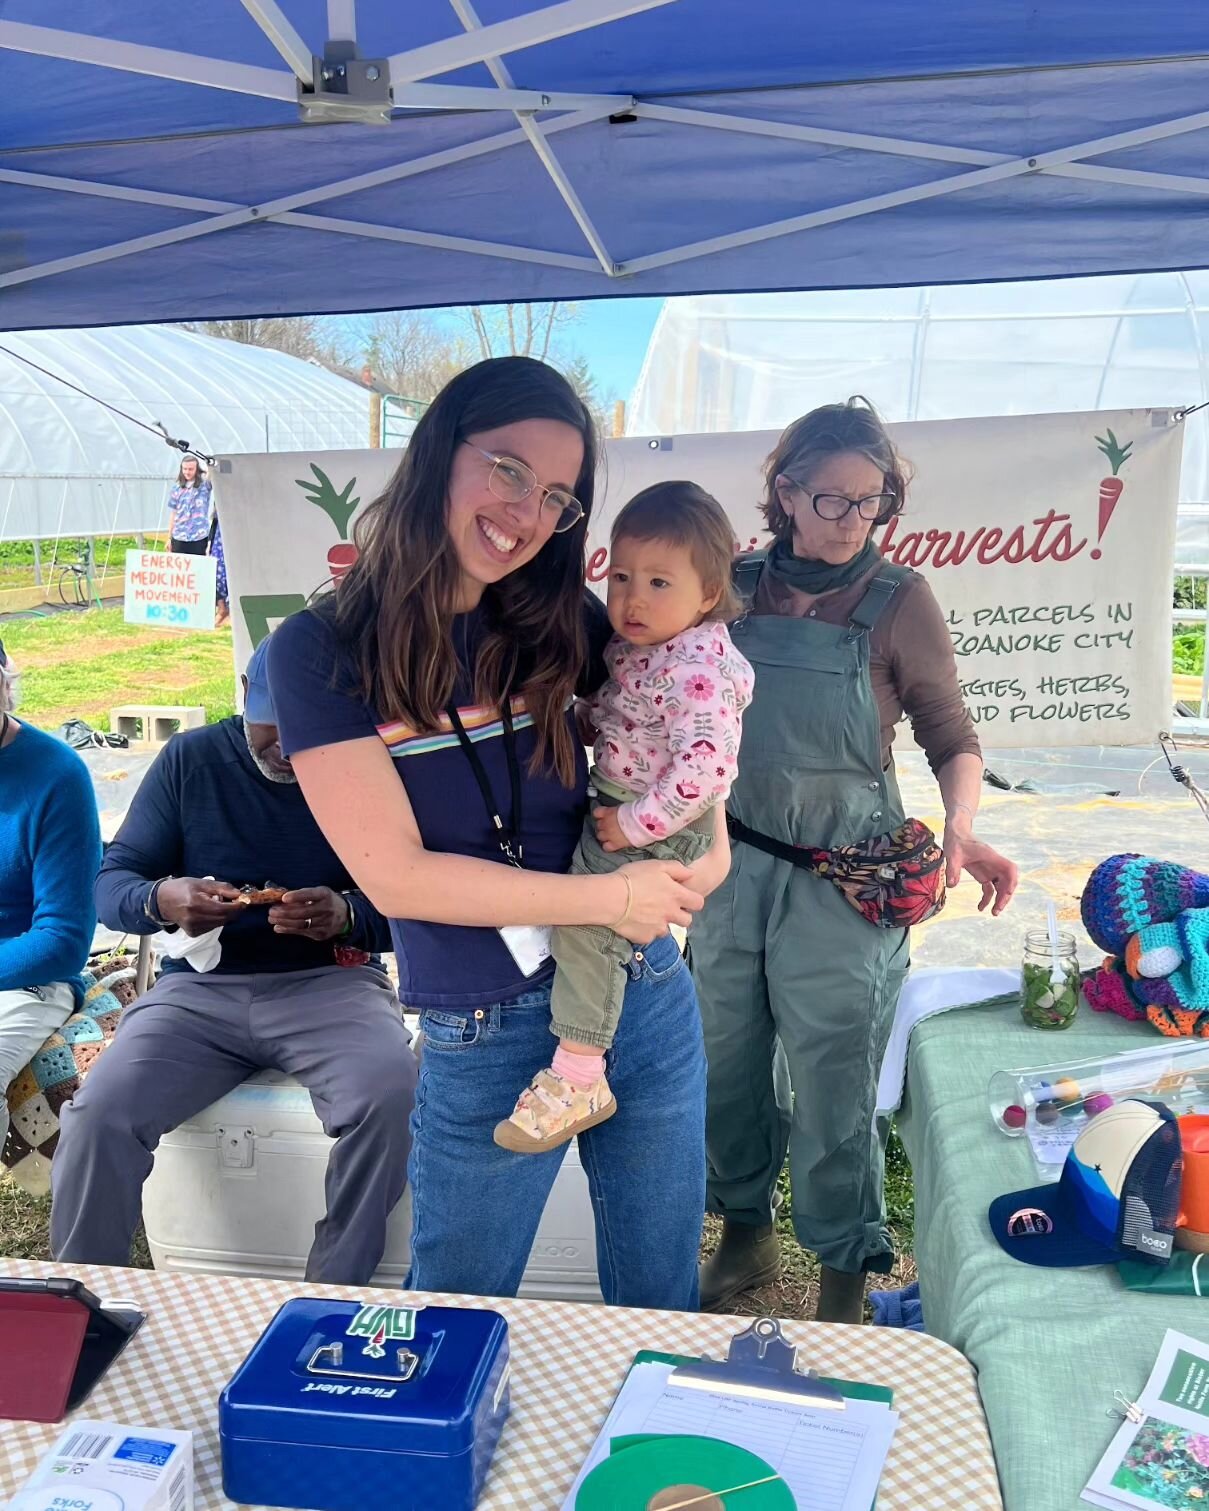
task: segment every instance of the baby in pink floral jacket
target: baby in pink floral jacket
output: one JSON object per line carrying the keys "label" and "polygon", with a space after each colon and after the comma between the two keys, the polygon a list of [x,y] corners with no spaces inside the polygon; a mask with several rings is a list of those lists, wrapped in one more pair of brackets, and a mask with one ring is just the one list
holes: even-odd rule
{"label": "baby in pink floral jacket", "polygon": [[[648,487],[621,510],[613,529],[607,608],[615,635],[605,652],[609,678],[586,711],[596,732],[592,781],[597,799],[572,863],[572,873],[598,875],[637,859],[654,858],[692,864],[707,851],[716,833],[716,807],[726,799],[737,770],[742,714],[752,698],[753,669],[732,643],[726,624],[739,609],[730,585],[732,529],[719,503],[693,483],[673,482]],[[605,1074],[604,1056],[617,1029],[633,947],[611,929],[583,926],[554,928],[550,947],[557,966],[552,992],[552,1030],[561,1040],[550,1067],[539,1072],[495,1131],[495,1142],[517,1152],[542,1152],[609,1118],[617,1107]]]}

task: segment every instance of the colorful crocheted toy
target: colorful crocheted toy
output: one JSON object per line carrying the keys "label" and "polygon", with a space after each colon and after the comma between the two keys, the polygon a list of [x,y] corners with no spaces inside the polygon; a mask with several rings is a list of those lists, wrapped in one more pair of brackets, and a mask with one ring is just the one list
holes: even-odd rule
{"label": "colorful crocheted toy", "polygon": [[1092,872],[1082,897],[1082,918],[1090,936],[1110,957],[1085,984],[1084,994],[1096,1011],[1111,1011],[1130,1019],[1146,1018],[1159,1032],[1172,1037],[1209,1037],[1209,876],[1179,865],[1127,853],[1109,858]]}

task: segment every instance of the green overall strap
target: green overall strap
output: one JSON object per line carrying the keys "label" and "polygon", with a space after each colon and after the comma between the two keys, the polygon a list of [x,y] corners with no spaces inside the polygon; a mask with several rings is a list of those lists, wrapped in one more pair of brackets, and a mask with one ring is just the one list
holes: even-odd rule
{"label": "green overall strap", "polygon": [[850,616],[849,623],[853,640],[862,634],[870,633],[890,604],[897,590],[910,575],[910,569],[890,563],[884,563],[870,584],[866,592]]}
{"label": "green overall strap", "polygon": [[767,558],[766,550],[739,555],[732,563],[732,584],[743,604],[745,609],[749,609],[754,599],[760,577]]}

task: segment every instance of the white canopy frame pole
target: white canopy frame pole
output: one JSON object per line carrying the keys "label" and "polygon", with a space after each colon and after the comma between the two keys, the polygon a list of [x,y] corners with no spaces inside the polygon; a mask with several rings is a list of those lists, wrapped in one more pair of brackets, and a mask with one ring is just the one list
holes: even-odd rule
{"label": "white canopy frame pole", "polygon": [[274,0],[242,0],[245,9],[267,37],[299,81],[309,86],[313,83],[312,51]]}
{"label": "white canopy frame pole", "polygon": [[565,0],[518,17],[483,26],[476,31],[390,56],[389,61],[392,84],[420,80],[525,49],[671,3],[678,0]]}
{"label": "white canopy frame pole", "polygon": [[834,223],[864,216],[903,205],[942,197],[984,184],[1029,174],[1091,157],[1209,128],[1209,111],[1193,114],[1031,156],[1012,159],[924,184],[810,212],[801,215],[685,245],[629,261],[623,270],[636,274]]}
{"label": "white canopy frame pole", "polygon": [[355,43],[357,39],[355,5],[355,0],[327,0],[327,27],[329,40],[333,41]]}
{"label": "white canopy frame pole", "polygon": [[[83,63],[297,104],[300,75],[139,44],[133,44],[0,19],[0,48]],[[499,90],[486,87],[428,84],[401,80],[392,91],[395,106],[401,109],[495,111],[503,109],[562,110],[587,109],[598,103],[609,104],[612,112],[628,107],[627,97],[551,91],[515,90],[503,101]],[[300,64],[299,50],[305,46],[295,32],[296,43],[289,49]],[[268,12],[264,0],[249,0],[249,9]],[[304,82],[311,83],[309,59]],[[646,0],[646,4],[667,3],[671,0]]]}
{"label": "white canopy frame pole", "polygon": [[[590,273],[599,271],[595,261],[587,257],[541,251],[458,237],[309,214],[292,212],[275,217],[276,223],[369,238],[554,266]],[[0,182],[96,197],[160,205],[169,208],[219,213],[241,208],[234,203],[165,192],[133,189],[126,187],[0,168]]]}
{"label": "white canopy frame pole", "polygon": [[[516,112],[516,119],[590,247],[606,276],[613,279],[622,269],[613,259],[538,123],[531,116]],[[468,32],[480,30],[482,25],[471,0],[449,0],[457,16]],[[506,66],[497,58],[485,59],[485,63],[500,90],[514,89],[514,81]]]}
{"label": "white canopy frame pole", "polygon": [[[502,150],[526,142],[523,131],[514,130],[404,163],[392,165],[295,193],[257,206],[241,206],[213,215],[208,219],[0,275],[0,289],[206,235],[261,220],[283,219],[298,207],[404,179]],[[407,239],[423,245],[453,245],[465,250],[491,250],[490,255],[510,257],[516,260],[567,265],[563,254],[437,237],[417,232],[393,234],[393,228],[363,226],[353,233],[386,239]],[[602,118],[608,112],[605,106],[592,111],[575,113],[550,123],[546,128],[549,133],[576,128]],[[317,223],[327,218],[307,216],[299,220],[291,218],[292,223],[330,229]],[[596,267],[585,258],[574,258],[569,265]],[[129,198],[147,200],[147,192],[131,190]],[[119,197],[114,186],[107,186],[109,197]]]}
{"label": "white canopy frame pole", "polygon": [[[638,103],[633,110],[636,115],[659,121],[740,134],[755,135],[906,157],[979,166],[994,166],[1016,160],[1010,154],[772,121],[656,104]],[[1115,183],[1163,191],[1209,195],[1209,179],[1099,166],[1074,162],[1052,164],[1035,170],[1041,175]]]}
{"label": "white canopy frame pole", "polygon": [[0,48],[52,57],[294,103],[298,99],[294,76],[283,71],[204,57],[199,55],[109,39],[7,20],[0,20]]}

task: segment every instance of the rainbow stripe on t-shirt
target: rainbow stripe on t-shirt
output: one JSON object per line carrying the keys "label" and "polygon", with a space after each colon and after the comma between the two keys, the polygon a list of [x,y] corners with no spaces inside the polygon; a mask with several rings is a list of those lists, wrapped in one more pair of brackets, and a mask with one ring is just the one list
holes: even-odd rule
{"label": "rainbow stripe on t-shirt", "polygon": [[[401,721],[378,725],[377,729],[392,758],[425,754],[458,746],[458,737],[447,714],[442,713],[437,731],[420,731]],[[501,736],[505,727],[497,707],[459,706],[458,713],[468,737],[473,743]],[[519,731],[533,726],[533,717],[527,712],[524,696],[516,695],[510,701],[514,729]]]}

